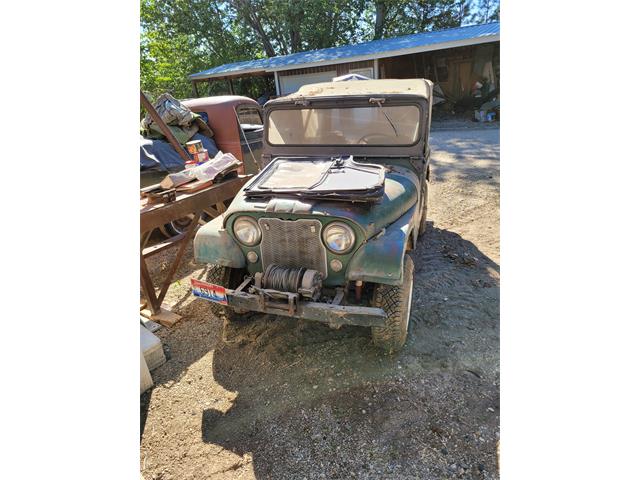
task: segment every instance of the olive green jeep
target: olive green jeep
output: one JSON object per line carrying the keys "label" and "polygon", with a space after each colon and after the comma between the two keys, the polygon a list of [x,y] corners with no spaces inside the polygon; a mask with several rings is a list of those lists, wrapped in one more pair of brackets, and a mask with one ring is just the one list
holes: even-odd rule
{"label": "olive green jeep", "polygon": [[206,282],[192,280],[194,294],[223,305],[227,321],[235,321],[253,311],[319,321],[334,327],[353,325],[371,327],[373,342],[388,352],[399,350],[406,341],[412,298],[414,266],[407,252],[413,248],[426,227],[427,195],[430,151],[428,145],[432,100],[432,83],[423,79],[406,80],[370,80],[323,83],[304,86],[296,93],[270,101],[265,106],[263,168],[237,195],[224,214],[199,229],[194,240],[195,261],[211,264]]}

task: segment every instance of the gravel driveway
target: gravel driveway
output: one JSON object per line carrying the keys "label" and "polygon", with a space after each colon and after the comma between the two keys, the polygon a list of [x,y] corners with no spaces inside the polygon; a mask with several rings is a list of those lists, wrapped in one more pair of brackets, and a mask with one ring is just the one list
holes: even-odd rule
{"label": "gravel driveway", "polygon": [[[432,132],[432,175],[429,194],[429,230],[412,255],[415,265],[414,296],[409,336],[405,349],[395,357],[382,357],[371,344],[368,330],[352,326],[333,330],[321,324],[263,315],[227,331],[223,339],[221,321],[209,314],[209,305],[189,294],[189,276],[204,279],[205,272],[188,254],[167,299],[184,318],[178,326],[158,332],[171,359],[152,373],[157,387],[141,397],[141,471],[143,479],[241,479],[394,478],[400,479],[497,478],[496,444],[499,438],[499,129],[495,128],[454,130],[439,130]],[[152,275],[161,278],[167,263],[166,253],[149,262]]]}

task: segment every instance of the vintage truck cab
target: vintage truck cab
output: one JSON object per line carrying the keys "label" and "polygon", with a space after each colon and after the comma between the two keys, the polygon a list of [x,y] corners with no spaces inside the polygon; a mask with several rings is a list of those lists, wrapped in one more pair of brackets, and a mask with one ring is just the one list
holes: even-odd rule
{"label": "vintage truck cab", "polygon": [[195,113],[206,116],[208,125],[212,129],[214,139],[219,149],[224,152],[231,153],[242,162],[240,173],[257,173],[262,152],[262,141],[263,127],[261,106],[254,100],[247,97],[232,95],[225,95],[185,100],[181,102]]}
{"label": "vintage truck cab", "polygon": [[406,342],[411,306],[414,270],[412,259],[408,254],[425,230],[429,168],[429,135],[432,99],[432,83],[423,79],[406,80],[371,80],[323,83],[304,86],[297,93],[267,102],[264,112],[263,170],[240,191],[224,214],[199,229],[194,240],[195,261],[211,264],[206,282],[193,281],[193,293],[225,306],[223,313],[227,321],[233,321],[253,311],[320,321],[336,327],[347,324],[371,327],[373,343],[388,352],[398,351]]}

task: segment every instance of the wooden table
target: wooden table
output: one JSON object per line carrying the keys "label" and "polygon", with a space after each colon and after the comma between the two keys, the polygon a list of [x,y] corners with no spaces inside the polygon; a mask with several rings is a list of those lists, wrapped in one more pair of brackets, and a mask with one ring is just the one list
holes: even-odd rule
{"label": "wooden table", "polygon": [[[146,205],[146,199],[141,200],[140,217],[140,232],[141,236],[140,253],[141,272],[140,277],[141,285],[146,301],[146,305],[141,305],[141,313],[148,318],[155,320],[165,325],[172,325],[181,317],[162,307],[162,303],[183,256],[189,241],[191,240],[203,212],[214,217],[224,212],[224,201],[234,198],[236,194],[251,177],[251,175],[241,175],[213,185],[197,192],[188,194],[177,192],[175,201],[151,205]],[[147,258],[166,249],[178,245],[178,250],[158,293],[149,274],[146,262]],[[150,247],[145,246],[153,230],[161,226],[193,214],[192,220],[184,232]]]}

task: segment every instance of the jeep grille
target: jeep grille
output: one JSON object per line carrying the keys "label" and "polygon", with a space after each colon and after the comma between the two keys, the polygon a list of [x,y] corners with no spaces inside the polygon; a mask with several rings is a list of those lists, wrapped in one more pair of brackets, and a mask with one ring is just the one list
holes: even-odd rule
{"label": "jeep grille", "polygon": [[294,221],[288,221],[275,218],[260,218],[258,222],[262,232],[262,241],[260,246],[263,268],[272,263],[288,267],[304,267],[317,270],[326,278],[327,274],[327,264],[326,251],[321,239],[322,224],[317,220],[309,219],[302,219]]}

